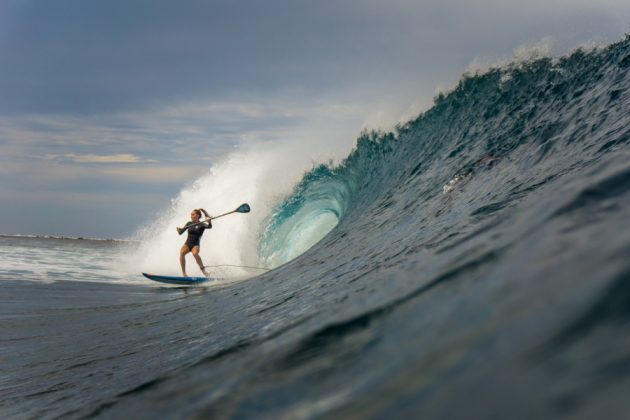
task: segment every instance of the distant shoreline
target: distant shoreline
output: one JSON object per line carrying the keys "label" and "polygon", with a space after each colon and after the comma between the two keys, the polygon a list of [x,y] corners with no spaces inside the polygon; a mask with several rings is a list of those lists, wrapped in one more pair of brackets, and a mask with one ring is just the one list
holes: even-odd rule
{"label": "distant shoreline", "polygon": [[0,238],[28,239],[45,239],[68,240],[83,240],[92,241],[111,242],[115,242],[132,243],[137,241],[125,239],[104,238],[82,237],[57,236],[55,235],[38,235],[16,234],[0,234]]}

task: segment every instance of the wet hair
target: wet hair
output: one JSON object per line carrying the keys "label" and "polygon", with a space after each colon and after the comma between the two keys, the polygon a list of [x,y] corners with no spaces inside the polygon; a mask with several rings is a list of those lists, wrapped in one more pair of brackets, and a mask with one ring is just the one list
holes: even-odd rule
{"label": "wet hair", "polygon": [[201,209],[194,209],[193,212],[195,212],[200,218],[202,215],[202,214],[200,210]]}

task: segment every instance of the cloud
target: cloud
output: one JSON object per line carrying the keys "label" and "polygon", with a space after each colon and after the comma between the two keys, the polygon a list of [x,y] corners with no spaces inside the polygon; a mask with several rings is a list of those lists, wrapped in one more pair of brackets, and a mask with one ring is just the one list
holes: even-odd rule
{"label": "cloud", "polygon": [[170,166],[157,165],[153,166],[146,166],[136,167],[122,166],[103,168],[101,172],[102,175],[114,181],[123,182],[128,182],[132,180],[139,183],[152,183],[156,184],[167,183],[183,185],[188,182],[192,182],[200,176],[208,171],[209,167],[184,165],[180,166]]}
{"label": "cloud", "polygon": [[294,92],[296,97],[320,97],[343,90],[367,89],[381,93],[413,87],[423,79],[430,93],[435,84],[458,76],[474,54],[508,53],[516,45],[548,35],[573,45],[598,35],[609,38],[622,36],[630,16],[630,3],[618,1],[589,2],[585,0],[536,1],[528,2],[485,0],[410,1],[340,0],[333,2],[297,2],[289,0],[249,1],[172,1],[154,0],[149,8],[143,3],[123,1],[90,2],[78,8],[72,1],[61,0],[54,2],[28,2],[16,12],[9,10],[0,22],[7,28],[0,42],[0,113],[58,113],[93,114],[136,111],[181,102],[242,98],[251,94],[260,96]]}
{"label": "cloud", "polygon": [[[413,1],[343,0],[323,2],[267,1],[151,1],[151,6],[122,0],[87,2],[78,8],[75,1],[61,0],[54,2],[0,1],[0,211],[12,201],[10,193],[24,192],[35,204],[43,192],[74,194],[95,191],[122,197],[167,202],[184,184],[241,146],[260,145],[263,149],[274,142],[316,144],[321,152],[312,159],[344,158],[361,128],[388,128],[430,107],[435,87],[455,84],[466,67],[478,69],[514,54],[526,57],[532,48],[514,52],[515,45],[531,45],[543,53],[547,44],[535,45],[535,41],[551,35],[561,50],[598,38],[611,41],[621,38],[630,20],[630,2],[619,0],[568,0],[550,1],[448,0]],[[63,200],[59,200],[59,214],[64,215]]]}
{"label": "cloud", "polygon": [[[297,100],[289,98],[251,98],[238,101],[214,101],[174,103],[167,107],[144,112],[101,114],[96,116],[56,115],[33,114],[17,116],[0,116],[0,204],[0,211],[18,212],[13,208],[21,203],[47,202],[54,197],[60,208],[66,203],[70,206],[84,198],[82,207],[94,207],[94,213],[121,212],[91,200],[92,193],[102,197],[121,197],[123,207],[125,197],[132,197],[139,203],[145,199],[149,207],[168,206],[171,198],[187,185],[198,179],[237,148],[258,145],[263,151],[281,141],[287,147],[303,144],[314,145],[313,161],[321,162],[345,157],[353,144],[365,114],[365,106],[341,101]],[[0,223],[0,231],[7,230],[13,222],[6,219],[5,227]],[[61,209],[54,217],[66,220]],[[124,229],[131,229],[133,221],[129,219]],[[68,230],[67,234],[84,232]]]}
{"label": "cloud", "polygon": [[124,164],[147,162],[156,162],[153,160],[144,160],[135,155],[124,153],[126,154],[104,155],[87,154],[83,155],[72,154],[56,155],[47,155],[43,158],[49,160],[54,160],[62,162],[68,161],[72,162],[81,163]]}
{"label": "cloud", "polygon": [[167,107],[143,112],[103,114],[96,116],[51,115],[32,114],[17,116],[0,116],[0,160],[6,162],[14,160],[36,165],[38,160],[54,161],[60,164],[144,164],[160,162],[164,166],[190,165],[197,166],[216,162],[240,145],[290,139],[297,141],[305,136],[321,135],[325,131],[329,137],[332,131],[338,132],[342,125],[346,143],[352,143],[371,103],[360,104],[339,100],[324,101],[313,99],[277,98],[251,98],[239,101],[206,101],[174,103]]}

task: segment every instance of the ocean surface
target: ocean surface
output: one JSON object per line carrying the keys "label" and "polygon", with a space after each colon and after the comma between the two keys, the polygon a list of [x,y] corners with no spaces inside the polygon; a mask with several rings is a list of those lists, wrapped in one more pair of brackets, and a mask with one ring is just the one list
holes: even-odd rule
{"label": "ocean surface", "polygon": [[[389,133],[365,132],[344,162],[316,167],[256,219],[254,258],[236,261],[270,269],[220,273],[227,279],[197,287],[172,287],[150,282],[139,275],[144,268],[129,262],[129,255],[155,255],[161,242],[153,229],[127,241],[24,237],[0,237],[0,416],[4,418],[273,418],[574,419],[627,419],[630,412],[630,62],[630,36],[623,41],[597,49],[577,50],[567,56],[516,62],[475,75],[465,75],[451,92],[437,96],[433,108]],[[220,223],[204,242],[220,241]],[[175,223],[155,227],[173,235]]]}

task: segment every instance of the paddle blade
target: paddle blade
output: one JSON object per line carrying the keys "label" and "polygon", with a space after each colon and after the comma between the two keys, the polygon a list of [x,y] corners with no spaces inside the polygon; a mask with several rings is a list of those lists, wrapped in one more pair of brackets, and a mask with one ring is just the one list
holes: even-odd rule
{"label": "paddle blade", "polygon": [[249,205],[246,203],[244,203],[235,210],[235,212],[243,213],[247,213],[251,210]]}

